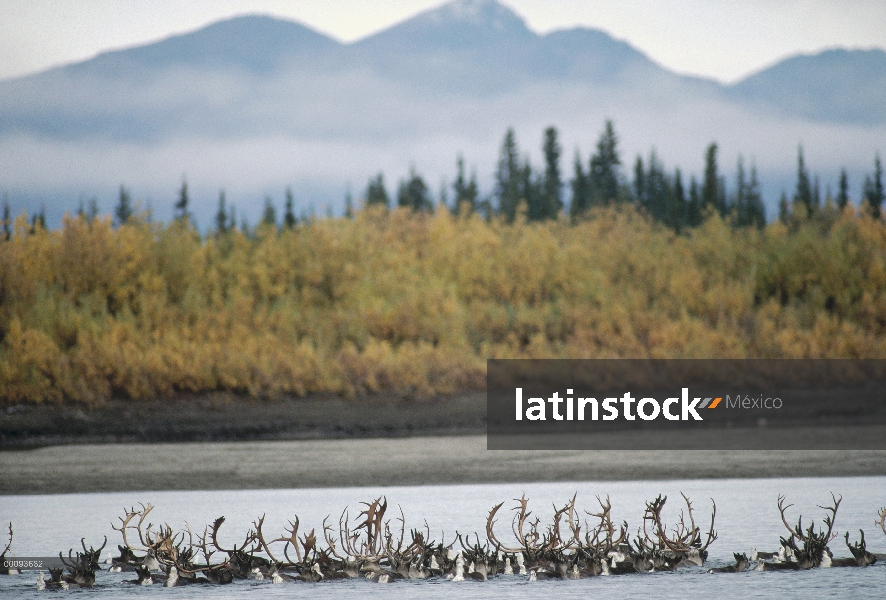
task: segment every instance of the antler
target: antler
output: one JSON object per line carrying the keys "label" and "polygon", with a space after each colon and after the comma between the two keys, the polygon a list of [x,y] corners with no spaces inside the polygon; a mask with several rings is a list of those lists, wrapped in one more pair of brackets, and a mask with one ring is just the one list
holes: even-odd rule
{"label": "antler", "polygon": [[522,551],[522,548],[514,548],[506,546],[500,542],[494,533],[495,516],[504,503],[503,501],[491,509],[487,518],[486,529],[487,539],[495,546],[497,550],[513,553]]}
{"label": "antler", "polygon": [[524,533],[523,529],[527,519],[532,513],[527,510],[528,505],[528,501],[524,493],[519,500],[515,499],[520,505],[512,509],[517,512],[512,522],[512,531],[525,550],[530,551],[539,549],[538,544],[540,537],[537,530],[538,522],[538,518],[534,523],[530,523],[530,528],[529,533]]}
{"label": "antler", "polygon": [[628,528],[627,523],[623,524],[620,532],[617,538],[615,536],[615,525],[612,524],[612,518],[609,513],[612,511],[612,504],[609,500],[608,494],[604,503],[597,495],[597,501],[600,505],[602,512],[596,513],[585,511],[589,516],[600,518],[600,523],[593,531],[594,535],[592,537],[590,529],[585,536],[585,540],[589,546],[599,547],[599,542],[600,534],[606,532],[606,544],[608,548],[612,548],[624,542],[627,535]]}
{"label": "antler", "polygon": [[247,546],[256,541],[256,534],[252,531],[248,532],[247,536],[239,549],[235,543],[232,549],[225,549],[220,546],[217,539],[219,530],[221,526],[225,521],[225,517],[223,516],[216,519],[213,524],[210,536],[213,546],[219,551],[231,555],[239,552],[243,552]]}
{"label": "antler", "polygon": [[[199,543],[195,544],[193,540],[194,536],[190,527],[186,522],[186,527],[189,540],[186,548],[181,548],[184,543],[184,533],[181,534],[181,539],[175,546],[173,551],[166,551],[163,562],[170,563],[174,566],[179,573],[188,573],[193,574],[215,570],[229,565],[229,558],[219,565],[210,565],[210,557],[214,552],[208,550],[206,543],[206,539],[208,531],[208,527],[204,529],[203,537],[197,536]],[[195,548],[202,551],[206,565],[204,566],[195,566],[193,560],[196,554]],[[171,546],[172,541],[167,545]]]}
{"label": "antler", "polygon": [[[208,525],[204,527],[204,531],[202,535],[198,535],[198,540],[199,544],[197,546],[201,551],[203,555],[206,562],[207,566],[210,566],[210,558],[215,552],[208,549],[207,541],[209,536],[209,527]],[[227,564],[229,560],[225,560],[223,564]]]}
{"label": "antler", "polygon": [[644,531],[647,540],[655,544],[655,540],[650,537],[646,528],[646,521],[651,521],[654,525],[654,533],[659,544],[674,552],[681,553],[688,552],[693,548],[702,552],[718,537],[714,528],[716,505],[712,498],[713,507],[711,524],[706,541],[702,546],[700,532],[695,523],[691,503],[686,495],[681,493],[687,506],[687,512],[691,523],[687,526],[685,522],[685,514],[681,513],[680,521],[672,530],[674,535],[673,539],[667,536],[667,529],[661,518],[661,513],[668,498],[660,495],[651,503],[647,503],[644,518]]}
{"label": "antler", "polygon": [[[575,530],[572,526],[572,515],[574,511],[574,505],[577,494],[575,494],[571,500],[562,508],[558,510],[554,505],[554,522],[548,529],[548,543],[544,545],[544,551],[560,550],[564,550],[570,547],[576,541],[575,536]],[[564,515],[568,515],[567,519],[573,532],[573,538],[564,544],[560,531],[560,523]]]}
{"label": "antler", "polygon": [[382,531],[383,518],[387,508],[387,504],[386,497],[382,503],[382,496],[370,503],[361,503],[368,507],[358,515],[366,515],[366,520],[362,523],[358,525],[357,529],[361,528],[365,529],[367,538],[366,547],[375,554],[379,554],[381,540],[383,536]]}
{"label": "antler", "polygon": [[[366,520],[358,524],[353,532],[351,532],[347,509],[344,510],[340,519],[340,529],[341,541],[343,548],[348,555],[356,559],[371,561],[377,561],[385,556],[384,539],[382,528],[382,520],[387,507],[386,498],[383,503],[381,497],[370,503],[361,503],[367,506],[366,510],[359,512],[360,516],[366,515]],[[360,540],[360,529],[365,529],[366,540]]]}
{"label": "antler", "polygon": [[[880,520],[875,521],[875,524],[878,524],[885,535],[886,533],[886,506],[880,509],[878,515]],[[10,525],[10,532],[11,530],[11,523]]]}
{"label": "antler", "polygon": [[[117,527],[112,524],[112,529],[121,532],[125,546],[133,550],[145,551],[149,551],[153,545],[150,541],[150,523],[147,532],[142,532],[142,526],[146,517],[154,507],[150,504],[146,505],[140,504],[141,510],[137,512],[133,506],[129,511],[124,508],[124,513],[125,517],[117,517],[121,522],[121,526]],[[128,542],[127,533],[127,529],[136,529],[142,546],[140,547],[134,547]],[[130,521],[137,516],[139,517],[138,522],[135,526],[130,525]]]}
{"label": "antler", "polygon": [[778,501],[778,508],[784,525],[791,534],[791,539],[797,538],[796,539],[803,542],[807,542],[807,538],[802,533],[802,514],[799,518],[796,530],[791,528],[786,519],[784,512],[794,504],[790,504],[784,507],[785,496],[779,494]]}
{"label": "antler", "polygon": [[136,516],[142,514],[133,508],[131,510],[127,510],[124,508],[125,517],[117,517],[121,521],[121,525],[119,528],[112,523],[112,529],[121,532],[123,538],[124,546],[133,550],[148,551],[147,547],[134,548],[128,541],[126,532],[130,527],[129,522]]}
{"label": "antler", "polygon": [[405,517],[403,513],[402,507],[398,505],[401,514],[398,520],[401,522],[401,530],[399,540],[395,549],[393,545],[393,535],[390,529],[389,522],[386,522],[384,528],[385,548],[385,552],[389,559],[393,557],[399,558],[403,554],[402,546],[405,536]]}
{"label": "antler", "polygon": [[831,491],[833,506],[829,507],[819,506],[821,508],[831,513],[830,515],[825,517],[824,522],[828,528],[827,532],[823,537],[824,543],[826,544],[833,540],[836,536],[836,534],[832,534],[832,531],[838,509],[842,499],[842,495],[838,500]]}
{"label": "antler", "polygon": [[63,565],[69,569],[74,570],[82,568],[82,556],[78,553],[76,560],[72,555],[73,550],[69,548],[68,558],[73,562],[66,561],[61,551],[59,553],[59,557]]}
{"label": "antler", "polygon": [[[298,532],[300,522],[298,517],[296,514],[293,520],[289,521],[289,527],[287,530],[289,537],[281,537],[274,540],[272,542],[282,541],[286,543],[284,547],[284,555],[289,563],[294,563],[288,556],[288,548],[291,544],[295,548],[297,555],[297,561],[293,564],[302,563],[302,555],[299,547]],[[324,528],[325,526],[325,519],[324,521]]]}
{"label": "antler", "polygon": [[142,510],[139,514],[139,521],[136,527],[139,534],[139,539],[143,546],[152,547],[153,545],[150,539],[150,532],[151,524],[149,523],[145,532],[142,531],[142,525],[148,514],[155,508],[149,503],[146,505],[140,503]]}
{"label": "antler", "polygon": [[106,547],[107,543],[107,537],[105,534],[103,544],[100,548],[96,550],[91,546],[89,550],[86,549],[85,544],[85,537],[81,539],[81,545],[83,548],[85,556],[90,557],[94,556],[97,559],[100,555],[102,550]]}
{"label": "antler", "polygon": [[[711,499],[713,507],[712,512],[711,524],[707,534],[706,542],[701,546],[700,532],[699,528],[695,524],[691,502],[686,495],[680,492],[687,506],[687,511],[691,522],[689,533],[688,545],[697,548],[701,551],[705,551],[710,544],[717,539],[717,534],[714,529],[714,525],[716,513],[716,504],[712,497]],[[685,524],[681,516],[681,525],[685,528]]]}
{"label": "antler", "polygon": [[792,529],[789,526],[785,517],[785,510],[793,505],[784,506],[784,496],[779,495],[778,505],[784,525],[791,532],[791,538],[803,542],[805,546],[821,544],[825,546],[836,537],[836,534],[832,533],[838,508],[842,500],[842,495],[838,498],[831,492],[833,505],[827,507],[819,505],[817,506],[831,513],[824,518],[824,525],[827,526],[827,531],[820,534],[815,533],[815,526],[814,521],[805,531],[805,535],[802,525],[802,514],[798,519],[797,525]]}
{"label": "antler", "polygon": [[576,518],[575,501],[577,496],[577,492],[571,500],[568,512],[566,514],[569,527],[572,534],[572,539],[570,540],[570,544],[580,544],[581,525]]}
{"label": "antler", "polygon": [[[256,521],[252,521],[256,532],[256,536],[260,546],[265,552],[272,561],[276,563],[279,562],[273,555],[270,550],[269,545],[265,542],[262,530],[262,527],[265,517],[264,513],[263,516]],[[273,542],[278,540],[272,540]]]}
{"label": "antler", "polygon": [[175,541],[177,534],[173,535],[172,528],[168,525],[158,527],[157,541],[150,541],[150,534],[151,524],[146,531],[146,536],[150,543],[150,547],[153,551],[158,561],[167,564],[174,564],[178,561],[179,545]]}
{"label": "antler", "polygon": [[13,538],[13,534],[12,523],[10,522],[8,527],[9,535],[9,540],[6,546],[0,554],[0,558],[1,557],[5,556],[6,552],[10,550]]}
{"label": "antler", "polygon": [[[323,531],[327,546],[331,554],[340,560],[345,560],[345,558],[339,555],[336,548],[335,539],[330,537],[332,530],[331,526],[327,525],[326,522],[329,517],[328,515],[323,521]],[[292,522],[289,523],[292,525]]]}

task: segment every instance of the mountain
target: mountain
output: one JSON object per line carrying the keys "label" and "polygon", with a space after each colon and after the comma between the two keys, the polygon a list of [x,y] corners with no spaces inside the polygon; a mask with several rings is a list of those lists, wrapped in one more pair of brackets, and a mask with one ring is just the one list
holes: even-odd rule
{"label": "mountain", "polygon": [[[576,29],[540,36],[528,29],[520,16],[493,0],[461,0],[422,14],[347,46],[299,24],[261,16],[238,17],[144,46],[105,53],[87,61],[0,84],[0,133],[24,132],[70,139],[89,135],[120,140],[153,141],[188,132],[209,137],[221,135],[247,135],[272,129],[298,134],[322,124],[326,132],[361,119],[362,107],[342,106],[342,97],[350,88],[371,104],[386,104],[397,85],[399,93],[457,95],[479,97],[509,93],[540,82],[553,81],[607,86],[627,77],[673,77],[625,42],[616,41],[602,31]],[[270,98],[288,93],[297,94],[309,90],[318,103],[308,102],[271,115],[262,114]],[[308,119],[292,118],[291,111],[312,115]],[[329,106],[339,107],[336,114],[328,115]]]}
{"label": "mountain", "polygon": [[803,143],[809,167],[846,168],[858,177],[886,138],[886,71],[883,51],[833,51],[791,58],[731,86],[670,72],[627,43],[596,29],[575,28],[538,35],[513,10],[493,0],[456,0],[347,45],[298,23],[264,16],[241,16],[140,47],[102,53],[91,60],[0,83],[0,190],[14,205],[34,210],[40,202],[57,215],[94,194],[108,209],[122,181],[153,207],[169,207],[183,175],[187,177],[198,216],[212,214],[219,187],[239,206],[257,212],[265,195],[275,195],[291,184],[300,203],[339,205],[347,185],[358,197],[369,176],[384,170],[391,181],[414,165],[432,185],[451,177],[456,154],[462,153],[488,190],[500,140],[508,126],[516,129],[521,146],[536,158],[542,128],[557,125],[568,161],[576,150],[586,159],[606,118],[615,120],[625,164],[652,148],[670,167],[680,165],[686,174],[699,171],[704,147],[716,139],[727,167],[741,154],[751,157],[759,169],[767,193],[774,197],[794,173],[797,143]]}
{"label": "mountain", "polygon": [[152,44],[120,51],[105,52],[91,60],[62,68],[69,76],[92,75],[119,77],[127,75],[133,76],[176,67],[213,70],[235,68],[251,73],[269,75],[286,62],[299,59],[306,60],[313,56],[334,51],[341,46],[338,42],[301,24],[265,16],[251,15],[217,22],[192,33],[174,36]]}
{"label": "mountain", "polygon": [[830,121],[862,125],[877,125],[886,122],[886,52],[877,49],[861,50],[832,49],[813,55],[801,55],[786,59],[729,87],[729,96],[740,101],[749,101],[774,108],[785,114],[815,121]]}
{"label": "mountain", "polygon": [[353,52],[385,76],[415,84],[424,80],[437,83],[437,88],[468,93],[486,93],[510,90],[530,82],[571,79],[604,84],[624,70],[633,67],[662,71],[651,60],[625,42],[618,41],[602,31],[580,28],[555,32],[541,36],[530,30],[517,14],[493,0],[453,2],[415,17],[353,44]]}

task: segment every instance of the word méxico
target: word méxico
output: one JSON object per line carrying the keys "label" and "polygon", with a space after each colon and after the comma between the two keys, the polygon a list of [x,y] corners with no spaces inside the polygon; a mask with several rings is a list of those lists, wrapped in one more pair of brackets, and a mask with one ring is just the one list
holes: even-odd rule
{"label": "word m\u00e9xico", "polygon": [[543,421],[548,419],[548,405],[550,405],[550,415],[553,420],[584,421],[589,412],[588,420],[612,421],[621,418],[631,421],[638,419],[650,421],[662,417],[672,421],[703,420],[697,409],[716,408],[722,398],[704,398],[696,397],[690,400],[688,388],[682,388],[681,398],[672,397],[660,402],[654,398],[635,399],[629,391],[619,398],[611,397],[599,401],[595,398],[572,398],[573,390],[567,388],[567,397],[560,397],[557,391],[548,399],[538,398],[528,398],[524,409],[523,388],[516,388],[516,421],[524,420]]}

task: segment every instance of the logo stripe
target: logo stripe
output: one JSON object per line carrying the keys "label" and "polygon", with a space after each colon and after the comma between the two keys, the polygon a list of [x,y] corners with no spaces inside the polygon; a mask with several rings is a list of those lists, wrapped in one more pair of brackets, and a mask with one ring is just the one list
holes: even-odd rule
{"label": "logo stripe", "polygon": [[719,397],[715,399],[714,400],[712,404],[706,408],[715,409],[722,399],[723,398]]}

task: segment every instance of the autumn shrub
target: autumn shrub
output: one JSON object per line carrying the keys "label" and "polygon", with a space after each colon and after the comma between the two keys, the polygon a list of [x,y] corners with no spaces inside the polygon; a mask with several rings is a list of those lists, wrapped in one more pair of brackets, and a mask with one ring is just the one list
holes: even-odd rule
{"label": "autumn shrub", "polygon": [[0,398],[4,402],[101,402],[114,396],[135,401],[220,391],[259,397],[302,396],[321,392],[346,396],[387,393],[409,396],[428,396],[484,387],[486,358],[883,357],[886,351],[886,225],[850,209],[825,219],[810,218],[759,228],[737,228],[716,215],[679,235],[629,207],[597,209],[578,222],[483,219],[479,214],[366,209],[349,218],[322,219],[284,229],[263,225],[250,235],[238,230],[202,237],[185,221],[164,225],[137,218],[115,228],[109,220],[66,217],[59,230],[29,229],[25,215],[16,220],[12,238],[0,242]]}

